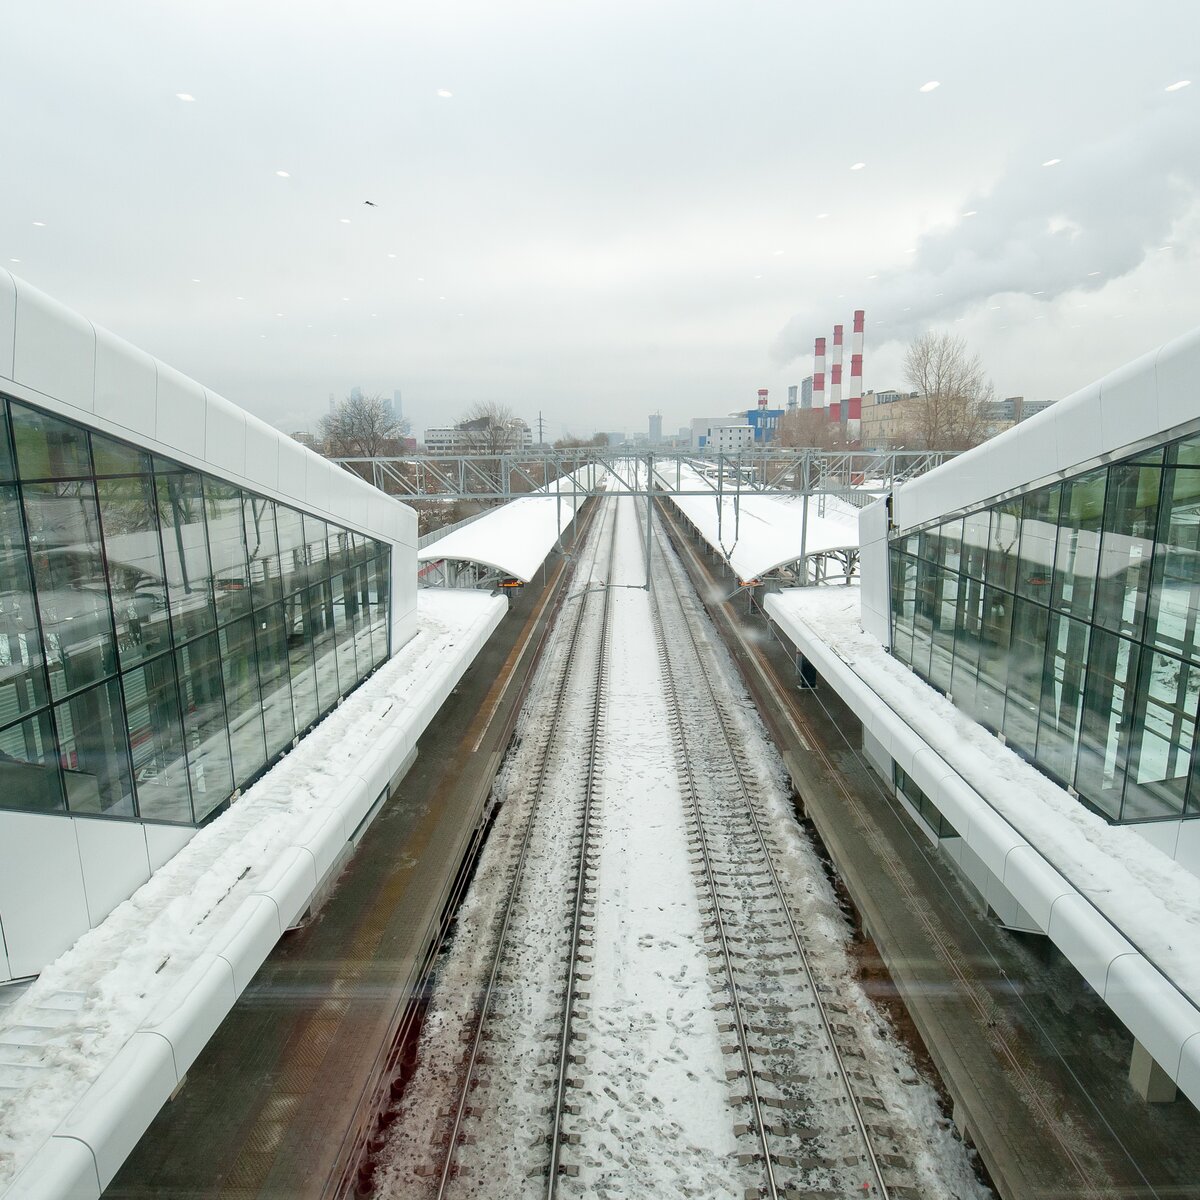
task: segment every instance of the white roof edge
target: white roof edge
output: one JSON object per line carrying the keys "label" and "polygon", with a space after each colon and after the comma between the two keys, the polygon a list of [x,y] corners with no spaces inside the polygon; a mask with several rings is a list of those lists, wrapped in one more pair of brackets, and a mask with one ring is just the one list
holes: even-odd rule
{"label": "white roof edge", "polygon": [[894,518],[898,529],[907,530],[963,509],[976,507],[1025,488],[1122,455],[1143,445],[1164,440],[1200,419],[1196,390],[1200,377],[1200,332],[1199,328],[1163,344],[1072,393],[1036,415],[895,490]]}
{"label": "white roof edge", "polygon": [[[966,818],[967,828],[957,831],[1022,904],[1021,882],[1016,872],[1008,872],[1008,861],[1015,849],[1027,850],[1039,859],[1042,888],[1049,881],[1058,895],[1051,901],[1047,933],[1193,1103],[1200,1103],[1200,1005],[1127,940],[1116,925],[1101,912],[914,730],[904,722],[905,739],[920,744],[912,773],[915,780],[937,802],[935,793],[943,780],[953,781],[958,820]],[[845,660],[773,595],[766,596],[766,610],[869,729],[873,718],[883,724],[904,721]],[[1045,896],[1025,896],[1031,910]],[[1139,967],[1114,965],[1125,959],[1138,960]],[[999,860],[999,873],[992,867]]]}

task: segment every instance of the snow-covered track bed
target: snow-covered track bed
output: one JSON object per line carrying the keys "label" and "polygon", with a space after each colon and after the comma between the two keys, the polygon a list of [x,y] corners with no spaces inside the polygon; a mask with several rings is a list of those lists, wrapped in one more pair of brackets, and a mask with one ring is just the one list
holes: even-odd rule
{"label": "snow-covered track bed", "polygon": [[903,1196],[912,1181],[907,1162],[878,1111],[858,1099],[849,1062],[862,1057],[854,1028],[840,1023],[813,970],[776,861],[783,850],[772,832],[774,820],[743,748],[722,672],[708,642],[696,636],[697,618],[691,588],[671,555],[655,579],[653,614],[685,805],[690,818],[689,849],[701,903],[711,927],[706,937],[721,1024],[733,1105],[744,1114],[735,1127],[741,1164],[762,1169],[762,1196]]}
{"label": "snow-covered track bed", "polygon": [[[500,899],[489,919],[491,963],[472,1017],[459,1032],[465,1046],[457,1064],[457,1098],[438,1112],[425,1161],[412,1164],[412,1174],[435,1185],[428,1192],[439,1197],[487,1187],[488,1177],[539,1170],[551,1179],[558,1174],[563,1109],[569,1102],[571,1072],[581,1056],[574,1052],[572,1017],[588,978],[596,832],[598,824],[597,767],[603,719],[609,600],[608,581],[616,532],[616,507],[610,503],[567,596],[567,618],[556,630],[540,712],[519,727],[521,742],[509,766],[509,777],[518,781],[505,800],[521,833],[513,839]],[[506,1145],[500,1164],[493,1159],[494,1141],[479,1137],[479,1124],[496,1122],[498,1110],[511,1113],[509,1095],[542,1098],[534,1110],[549,1132],[531,1145]],[[534,1060],[505,1050],[532,1039],[544,1047]]]}

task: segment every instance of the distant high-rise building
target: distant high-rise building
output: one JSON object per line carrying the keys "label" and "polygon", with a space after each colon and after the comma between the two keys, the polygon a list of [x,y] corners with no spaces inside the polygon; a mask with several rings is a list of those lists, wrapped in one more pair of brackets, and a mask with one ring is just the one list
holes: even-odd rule
{"label": "distant high-rise building", "polygon": [[662,442],[662,413],[654,413],[649,416],[649,440],[651,444],[657,444]]}
{"label": "distant high-rise building", "polygon": [[353,386],[350,391],[350,399],[353,401],[358,402],[363,399],[363,389],[359,386]]}
{"label": "distant high-rise building", "polygon": [[787,409],[790,411],[797,409],[797,401],[798,385],[790,385],[788,389]]}
{"label": "distant high-rise building", "polygon": [[813,406],[813,397],[814,377],[810,375],[803,380],[800,386],[800,409],[811,409]]}

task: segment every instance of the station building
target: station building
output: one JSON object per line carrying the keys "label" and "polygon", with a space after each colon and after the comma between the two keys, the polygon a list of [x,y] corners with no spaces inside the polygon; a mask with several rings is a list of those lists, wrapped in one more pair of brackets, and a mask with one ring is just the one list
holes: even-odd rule
{"label": "station building", "polygon": [[0,982],[34,975],[133,892],[416,632],[416,514],[219,396],[0,270]]}
{"label": "station building", "polygon": [[897,490],[860,514],[861,606],[852,622],[799,591],[766,598],[770,618],[861,720],[864,752],[932,842],[951,856],[1003,924],[1048,935],[1135,1036],[1131,1079],[1151,1099],[1168,1099],[1178,1086],[1200,1104],[1200,992],[1194,967],[1195,876],[1200,875],[1200,748],[1197,744],[1200,653],[1200,332],[1168,344]]}

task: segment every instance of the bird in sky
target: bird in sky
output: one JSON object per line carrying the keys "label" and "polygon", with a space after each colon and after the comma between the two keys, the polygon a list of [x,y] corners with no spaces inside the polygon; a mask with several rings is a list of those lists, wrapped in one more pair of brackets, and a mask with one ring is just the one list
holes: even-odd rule
{"label": "bird in sky", "polygon": [[375,203],[369,200],[364,200],[364,204],[368,206],[374,207],[378,206]]}

